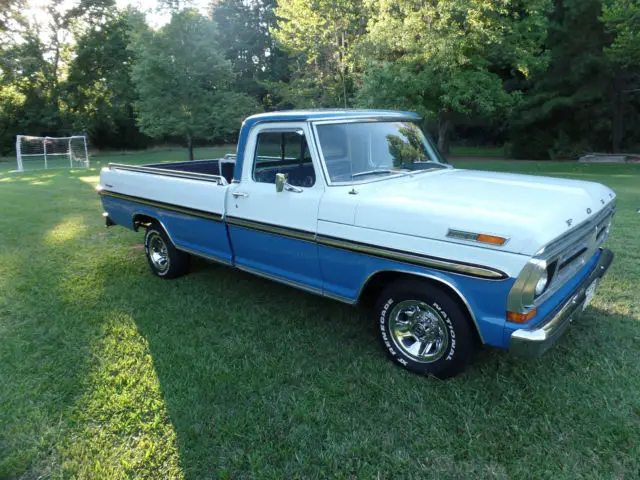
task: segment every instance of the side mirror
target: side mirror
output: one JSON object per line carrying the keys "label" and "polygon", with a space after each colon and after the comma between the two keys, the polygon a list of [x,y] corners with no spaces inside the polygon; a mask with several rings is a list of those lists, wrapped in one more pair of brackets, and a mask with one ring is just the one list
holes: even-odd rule
{"label": "side mirror", "polygon": [[276,192],[281,192],[285,189],[284,188],[287,183],[287,175],[283,173],[277,173],[275,177]]}

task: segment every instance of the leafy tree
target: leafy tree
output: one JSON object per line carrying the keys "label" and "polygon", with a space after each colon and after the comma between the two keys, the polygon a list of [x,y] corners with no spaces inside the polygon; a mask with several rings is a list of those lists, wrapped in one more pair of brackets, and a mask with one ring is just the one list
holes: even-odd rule
{"label": "leafy tree", "polygon": [[0,98],[3,104],[0,119],[0,137],[5,151],[13,145],[16,134],[28,132],[33,135],[53,135],[65,129],[59,106],[59,95],[58,84],[59,64],[50,55],[52,50],[44,45],[37,31],[27,29],[22,32],[20,41],[6,48],[0,60]]}
{"label": "leafy tree", "polygon": [[46,21],[29,19],[19,14],[24,2],[3,2],[7,10],[0,15],[3,19],[10,18],[4,21],[0,37],[3,41],[0,47],[0,144],[5,151],[13,145],[15,135],[27,132],[34,135],[56,135],[67,131],[61,96],[61,86],[65,77],[67,63],[71,55],[71,49],[68,11],[62,0],[54,0],[45,7]]}
{"label": "leafy tree", "polygon": [[278,20],[277,28],[272,33],[285,49],[290,52],[293,62],[292,66],[293,88],[282,88],[280,93],[289,97],[296,106],[350,106],[354,90],[354,74],[357,70],[357,64],[354,55],[356,45],[366,32],[367,12],[363,0],[280,0],[276,9]]}
{"label": "leafy tree", "polygon": [[629,68],[633,68],[637,69],[640,65],[640,3],[636,0],[604,0],[603,13],[601,18],[607,30],[614,34],[613,40],[610,46],[605,51],[611,59],[620,65]]}
{"label": "leafy tree", "polygon": [[0,40],[3,40],[2,45],[6,39],[6,35],[9,34],[24,24],[24,19],[21,13],[21,9],[23,9],[25,4],[24,0],[0,0]]}
{"label": "leafy tree", "polygon": [[547,0],[487,2],[483,0],[371,0],[372,12],[368,27],[369,33],[367,41],[361,44],[361,52],[368,60],[358,101],[363,105],[409,108],[438,119],[438,146],[443,151],[448,151],[448,140],[451,126],[459,116],[485,115],[496,117],[509,112],[520,100],[522,92],[505,90],[503,72],[526,78],[533,71],[544,68],[546,61],[539,48],[545,37]]}
{"label": "leafy tree", "polygon": [[213,4],[213,18],[218,28],[218,42],[226,57],[231,63],[236,76],[235,87],[237,91],[247,93],[263,103],[264,107],[272,107],[279,100],[270,96],[268,88],[272,83],[287,82],[289,78],[288,55],[278,47],[271,33],[276,24],[274,8],[277,0],[223,0]]}
{"label": "leafy tree", "polygon": [[140,13],[134,10],[119,11],[109,7],[107,2],[100,8],[94,4],[92,10],[83,12],[88,18],[77,26],[76,49],[65,86],[69,111],[73,118],[74,129],[87,132],[93,145],[99,148],[114,146],[126,148],[145,146],[148,137],[141,134],[136,126],[133,106],[136,99],[135,89],[131,77],[131,67],[134,61],[132,51],[127,48],[134,35],[134,30],[144,28],[144,18]]}
{"label": "leafy tree", "polygon": [[134,42],[133,47],[136,60],[132,68],[132,76],[138,96],[136,107],[138,124],[143,132],[154,137],[169,136],[179,136],[185,139],[188,147],[189,159],[193,159],[193,143],[195,139],[225,139],[231,125],[237,128],[246,114],[257,111],[257,105],[244,94],[230,94],[234,77],[230,63],[223,56],[215,41],[216,33],[213,23],[192,9],[173,14],[171,22],[157,31],[146,31]]}

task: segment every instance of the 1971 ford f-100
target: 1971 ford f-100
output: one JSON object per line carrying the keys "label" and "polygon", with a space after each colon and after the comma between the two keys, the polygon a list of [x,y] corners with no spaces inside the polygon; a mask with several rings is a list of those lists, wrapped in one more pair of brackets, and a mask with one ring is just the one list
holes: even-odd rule
{"label": "1971 ford f-100", "polygon": [[527,355],[538,355],[548,349],[565,330],[573,316],[585,309],[614,255],[601,246],[610,231],[616,194],[602,184],[562,179],[454,169],[446,163],[422,132],[420,118],[413,113],[390,111],[323,110],[276,112],[252,116],[243,123],[236,155],[214,160],[135,166],[112,164],[101,172],[99,189],[108,225],[118,224],[133,229],[146,228],[145,247],[150,267],[159,277],[172,278],[187,273],[190,254],[199,256],[352,305],[372,298],[381,341],[392,360],[413,371],[445,378],[459,373],[469,361],[475,347],[485,344]]}

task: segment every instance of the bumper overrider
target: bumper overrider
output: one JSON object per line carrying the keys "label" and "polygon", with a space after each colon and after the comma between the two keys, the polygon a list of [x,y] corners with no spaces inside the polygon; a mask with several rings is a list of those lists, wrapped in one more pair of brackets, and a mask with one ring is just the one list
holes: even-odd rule
{"label": "bumper overrider", "polygon": [[512,333],[510,341],[510,351],[519,355],[530,357],[540,356],[553,345],[558,338],[563,334],[574,316],[582,311],[587,300],[587,288],[595,281],[603,277],[613,261],[614,255],[609,249],[601,249],[601,253],[595,266],[565,301],[560,304],[541,322],[534,327],[516,330]]}

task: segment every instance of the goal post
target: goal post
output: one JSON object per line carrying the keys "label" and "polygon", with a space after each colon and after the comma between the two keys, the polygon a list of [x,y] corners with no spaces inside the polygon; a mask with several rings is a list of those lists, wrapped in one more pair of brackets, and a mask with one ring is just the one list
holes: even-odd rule
{"label": "goal post", "polygon": [[26,170],[58,168],[89,168],[89,161],[86,136],[54,137],[42,137],[22,135],[17,135],[16,140],[17,171],[22,172]]}

